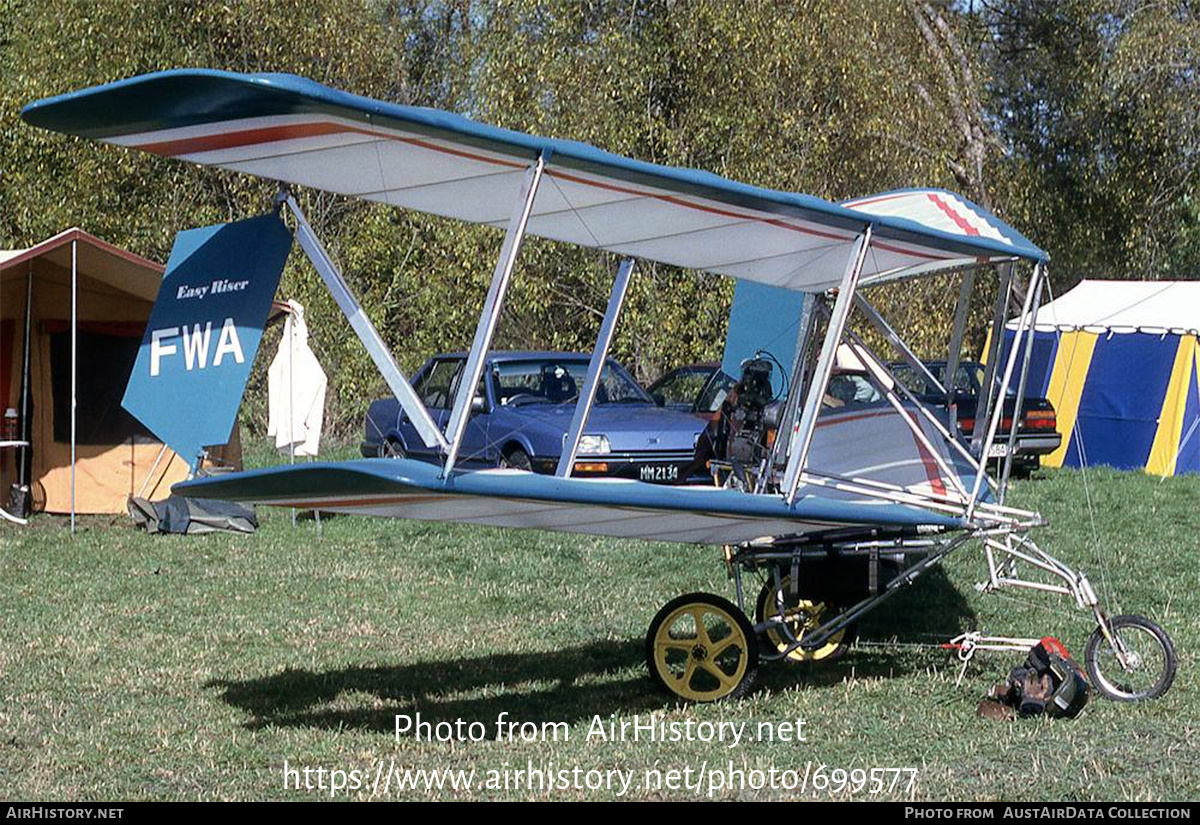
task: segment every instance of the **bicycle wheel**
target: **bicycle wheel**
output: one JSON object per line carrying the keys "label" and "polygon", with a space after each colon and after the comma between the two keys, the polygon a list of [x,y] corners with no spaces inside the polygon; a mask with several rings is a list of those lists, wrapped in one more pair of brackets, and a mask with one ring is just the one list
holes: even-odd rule
{"label": "bicycle wheel", "polygon": [[1122,615],[1111,618],[1109,624],[1117,646],[1111,645],[1100,627],[1090,637],[1085,650],[1085,664],[1093,685],[1103,694],[1114,701],[1133,702],[1156,698],[1166,693],[1175,678],[1177,667],[1177,660],[1173,644],[1164,630],[1149,619],[1136,615]]}

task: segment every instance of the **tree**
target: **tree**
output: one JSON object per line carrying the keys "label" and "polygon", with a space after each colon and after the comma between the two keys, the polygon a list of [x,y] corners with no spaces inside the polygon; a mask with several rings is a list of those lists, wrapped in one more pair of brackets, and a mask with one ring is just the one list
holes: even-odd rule
{"label": "tree", "polygon": [[[1196,19],[1188,4],[1107,0],[981,2],[794,0],[790,3],[650,0],[490,0],[234,0],[228,3],[0,0],[0,246],[25,246],[76,224],[151,258],[164,260],[176,230],[261,213],[274,193],[269,183],[30,129],[17,114],[31,100],[158,69],[197,66],[245,71],[290,71],[367,96],[458,111],[487,123],[584,142],[641,160],[713,171],[748,183],[839,199],[911,185],[958,189],[1050,250],[1059,286],[1083,274],[1194,273],[1200,242],[1197,190]],[[500,232],[314,192],[299,192],[303,205],[405,369],[414,369],[429,353],[468,345],[501,239]],[[614,349],[644,380],[682,362],[721,354],[732,281],[643,262],[636,274]],[[591,348],[617,263],[611,256],[531,239],[524,250],[496,342],[505,347]],[[313,346],[336,381],[326,420],[343,433],[357,426],[367,402],[386,389],[319,282],[299,256],[292,256],[282,290],[308,306]],[[936,278],[885,291],[878,302],[926,352],[941,351],[954,283]],[[251,387],[249,418],[262,419]]]}
{"label": "tree", "polygon": [[1005,197],[1022,222],[1038,228],[1041,241],[1052,253],[1057,284],[1064,287],[1083,277],[1196,277],[1196,260],[1182,267],[1175,247],[1182,250],[1196,192],[1200,141],[1200,61],[1200,21],[1188,3],[1081,0],[1051,4],[1023,0],[982,6],[979,13],[990,32],[994,83],[989,98],[1009,153],[1003,177],[1009,183]]}
{"label": "tree", "polygon": [[[981,86],[977,79],[976,57],[969,55],[961,36],[947,20],[948,11],[927,2],[909,0],[908,7],[926,50],[937,71],[938,86],[932,90],[919,78],[914,80],[914,86],[921,101],[931,110],[947,112],[957,138],[957,144],[953,153],[944,157],[944,161],[950,168],[961,191],[984,208],[992,210],[992,199],[985,178],[985,163],[990,153],[1000,146],[981,100]],[[918,151],[932,151],[928,146],[915,145]]]}

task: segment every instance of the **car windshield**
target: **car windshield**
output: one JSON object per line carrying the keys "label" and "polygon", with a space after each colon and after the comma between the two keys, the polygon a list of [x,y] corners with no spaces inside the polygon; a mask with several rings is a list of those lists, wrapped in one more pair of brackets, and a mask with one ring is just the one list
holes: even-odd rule
{"label": "car windshield", "polygon": [[[956,368],[954,387],[955,392],[976,395],[982,383],[983,369],[978,363],[962,363]],[[908,364],[899,364],[892,367],[895,377],[909,390],[917,394],[933,394],[937,392],[936,388],[928,385],[922,376]],[[944,383],[944,376],[947,364],[943,363],[935,363],[926,365],[937,380]]]}
{"label": "car windshield", "polygon": [[[503,405],[535,403],[561,404],[574,401],[585,383],[589,362],[584,359],[543,358],[500,361],[493,366],[492,373],[497,400]],[[654,403],[643,389],[615,362],[608,361],[603,369],[595,400],[596,404],[629,403]]]}

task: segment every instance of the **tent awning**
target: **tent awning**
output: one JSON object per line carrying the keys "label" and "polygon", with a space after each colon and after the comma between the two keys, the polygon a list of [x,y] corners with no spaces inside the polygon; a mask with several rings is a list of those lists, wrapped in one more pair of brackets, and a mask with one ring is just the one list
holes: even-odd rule
{"label": "tent awning", "polygon": [[150,302],[155,302],[164,266],[108,243],[78,228],[70,228],[28,249],[0,251],[0,274],[17,268],[31,260],[44,258],[69,271],[71,267],[71,243],[76,242],[77,269],[89,277]]}

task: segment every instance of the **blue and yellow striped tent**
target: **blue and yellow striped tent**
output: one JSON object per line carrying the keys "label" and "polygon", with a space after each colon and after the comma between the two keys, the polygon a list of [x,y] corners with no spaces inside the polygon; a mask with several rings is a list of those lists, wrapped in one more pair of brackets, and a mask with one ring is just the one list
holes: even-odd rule
{"label": "blue and yellow striped tent", "polygon": [[[1042,460],[1046,466],[1106,465],[1126,469],[1140,469],[1163,476],[1200,470],[1200,282],[1145,282],[1085,280],[1065,295],[1041,307],[1037,314],[1026,395],[1047,396],[1057,411],[1062,447]],[[1017,325],[1015,320],[1008,324],[1005,350],[1010,345]]]}

